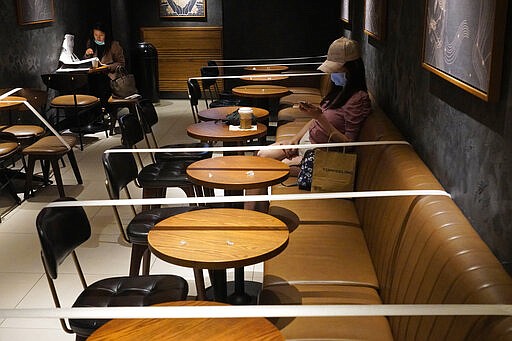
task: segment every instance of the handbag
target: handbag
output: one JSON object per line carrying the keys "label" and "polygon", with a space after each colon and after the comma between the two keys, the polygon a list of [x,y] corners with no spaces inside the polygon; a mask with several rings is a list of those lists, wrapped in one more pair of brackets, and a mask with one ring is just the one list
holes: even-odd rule
{"label": "handbag", "polygon": [[356,154],[318,149],[316,149],[314,157],[314,164],[312,176],[311,189],[312,192],[352,192],[354,188],[354,184],[357,158]]}
{"label": "handbag", "polygon": [[315,156],[315,149],[310,149],[305,152],[300,164],[300,168],[299,173],[297,177],[297,182],[300,189],[307,190],[311,190],[313,172]]}
{"label": "handbag", "polygon": [[115,79],[111,80],[110,85],[112,93],[112,97],[117,98],[121,98],[123,99],[137,93],[136,83],[135,82],[135,78],[133,74],[128,74],[125,68],[121,66],[117,66],[115,73]]}

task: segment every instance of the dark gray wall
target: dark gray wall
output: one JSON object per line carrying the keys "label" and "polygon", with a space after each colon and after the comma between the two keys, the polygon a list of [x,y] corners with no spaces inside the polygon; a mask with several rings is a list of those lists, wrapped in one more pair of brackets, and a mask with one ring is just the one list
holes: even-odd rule
{"label": "dark gray wall", "polygon": [[57,68],[61,45],[65,34],[69,33],[75,35],[75,53],[79,56],[83,53],[89,25],[93,22],[99,20],[110,21],[110,8],[107,1],[90,0],[86,2],[57,0],[54,1],[55,15],[54,22],[45,24],[29,25],[22,26],[17,24],[16,2],[12,0],[0,0],[0,22],[2,26],[0,33],[0,40],[2,44],[2,50],[0,54],[0,87],[44,87],[40,79],[40,74],[52,72]]}
{"label": "dark gray wall", "polygon": [[[512,113],[511,55],[512,41],[506,40],[500,101],[494,104],[487,103],[465,92],[423,69],[421,63],[424,8],[424,1],[388,0],[388,11],[387,38],[382,41],[375,41],[362,33],[362,14],[364,10],[364,1],[353,1],[355,18],[351,30],[346,30],[346,35],[361,41],[367,70],[367,76],[370,89],[375,95],[379,103],[399,127],[448,191],[479,233],[511,274],[512,272]],[[504,36],[509,37],[512,31],[509,23]],[[508,20],[510,24],[512,6],[508,6]]]}

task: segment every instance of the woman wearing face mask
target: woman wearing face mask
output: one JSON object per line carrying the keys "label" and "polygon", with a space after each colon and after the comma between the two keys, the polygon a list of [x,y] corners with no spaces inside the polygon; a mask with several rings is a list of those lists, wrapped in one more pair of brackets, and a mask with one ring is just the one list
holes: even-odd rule
{"label": "woman wearing face mask", "polygon": [[[319,107],[306,103],[300,103],[298,107],[312,118],[293,138],[279,142],[279,144],[300,144],[356,141],[363,121],[371,113],[371,105],[367,90],[364,67],[358,44],[354,41],[343,37],[334,41],[329,48],[327,59],[318,69],[326,73],[330,73],[333,84],[331,91],[322,99]],[[282,150],[275,150],[259,151],[258,156],[274,158],[283,161],[291,166],[299,164],[306,149],[284,149]],[[298,172],[293,167],[291,174]]]}
{"label": "woman wearing face mask", "polygon": [[85,54],[85,58],[89,58],[96,57],[100,60],[101,64],[107,65],[109,71],[108,75],[111,79],[115,78],[114,72],[118,66],[125,66],[125,60],[123,50],[118,41],[112,40],[105,27],[102,23],[95,23],[92,27],[89,39],[87,42]]}

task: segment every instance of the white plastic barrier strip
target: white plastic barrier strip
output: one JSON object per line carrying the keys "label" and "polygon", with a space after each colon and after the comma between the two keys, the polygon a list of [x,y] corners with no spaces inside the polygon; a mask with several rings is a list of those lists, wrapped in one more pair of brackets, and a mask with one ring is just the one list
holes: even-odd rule
{"label": "white plastic barrier strip", "polygon": [[392,191],[371,191],[349,192],[312,193],[296,194],[262,195],[230,196],[202,197],[166,198],[127,199],[105,200],[66,201],[51,202],[44,207],[76,207],[99,206],[124,206],[135,205],[192,204],[225,203],[238,202],[280,201],[301,200],[343,199],[356,198],[371,198],[388,197],[429,195],[430,196],[442,196],[451,197],[451,195],[445,191],[441,190],[396,190]]}
{"label": "white plastic barrier strip", "polygon": [[[12,103],[22,103],[45,125],[59,140],[69,151],[72,148],[62,137],[46,120],[28,101],[5,101],[3,102]],[[5,94],[0,96],[0,100],[20,90],[21,90],[21,88],[17,88],[10,91]]]}
{"label": "white plastic barrier strip", "polygon": [[368,141],[364,142],[355,142],[333,143],[312,144],[290,145],[284,145],[250,146],[222,147],[205,147],[183,148],[171,148],[121,149],[109,149],[103,152],[105,153],[157,153],[196,152],[209,151],[213,152],[236,151],[276,150],[285,149],[304,149],[323,148],[361,146],[388,145],[410,145],[410,143],[406,141]]}
{"label": "white plastic barrier strip", "polygon": [[244,318],[267,317],[321,317],[344,316],[465,316],[469,315],[478,316],[512,316],[512,305],[502,304],[409,304],[400,305],[384,304],[382,305],[261,305],[239,306],[213,306],[137,307],[66,308],[40,309],[0,309],[0,318],[118,318]]}
{"label": "white plastic barrier strip", "polygon": [[252,64],[248,64],[242,65],[244,64],[230,65],[204,66],[202,67],[207,68],[240,68],[250,67],[271,66],[286,66],[307,65],[319,65],[323,63],[324,62],[304,62],[302,63],[289,63],[269,64],[256,64],[258,65]]}
{"label": "white plastic barrier strip", "polygon": [[313,73],[315,72],[311,73],[307,73],[287,74],[273,74],[267,73],[269,74],[255,75],[242,75],[226,76],[204,77],[192,77],[188,79],[191,80],[201,80],[222,79],[240,79],[244,77],[254,77],[252,78],[259,77],[280,76],[294,77],[315,76],[321,76],[325,75],[325,73],[319,72]]}
{"label": "white plastic barrier strip", "polygon": [[217,59],[212,61],[219,62],[238,62],[259,61],[264,61],[285,60],[301,60],[308,59],[321,58],[325,58],[328,56],[326,55],[321,55],[323,56],[318,56],[298,57],[278,58],[270,58],[250,59]]}

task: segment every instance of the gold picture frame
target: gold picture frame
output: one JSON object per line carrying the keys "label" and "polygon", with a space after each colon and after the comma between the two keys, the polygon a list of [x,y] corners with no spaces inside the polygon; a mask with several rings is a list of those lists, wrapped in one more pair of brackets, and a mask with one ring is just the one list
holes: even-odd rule
{"label": "gold picture frame", "polygon": [[17,8],[17,13],[18,23],[21,25],[28,25],[46,23],[54,21],[54,11],[53,0],[16,0]]}
{"label": "gold picture frame", "polygon": [[508,0],[447,0],[443,3],[432,0],[426,0],[422,64],[424,68],[451,83],[487,102],[494,102],[499,98],[507,6]]}
{"label": "gold picture frame", "polygon": [[342,0],[341,3],[341,12],[340,17],[343,22],[349,25],[350,23],[351,18],[350,7],[350,0]]}
{"label": "gold picture frame", "polygon": [[206,19],[206,0],[159,0],[159,4],[160,18],[167,19]]}

